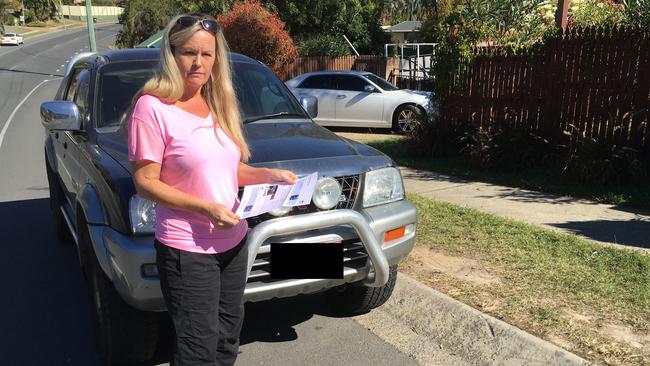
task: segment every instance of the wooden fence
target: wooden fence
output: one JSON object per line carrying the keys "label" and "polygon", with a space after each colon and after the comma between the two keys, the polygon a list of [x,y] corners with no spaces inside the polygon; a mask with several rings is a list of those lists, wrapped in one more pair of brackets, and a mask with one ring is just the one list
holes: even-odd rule
{"label": "wooden fence", "polygon": [[381,56],[365,55],[358,56],[352,55],[351,56],[333,57],[326,56],[300,57],[292,63],[285,66],[278,74],[279,78],[285,81],[307,72],[334,70],[347,70],[368,71],[376,74],[384,78],[386,74],[386,58]]}
{"label": "wooden fence", "polygon": [[650,35],[647,30],[624,28],[610,29],[571,29],[561,37],[550,40],[538,49],[522,56],[505,56],[496,51],[483,50],[457,81],[460,92],[451,93],[443,109],[442,128],[452,128],[468,122],[485,127],[520,128],[536,133],[555,143],[571,143],[568,131],[577,132],[602,141],[637,147],[650,148],[650,133],[648,112],[650,105]]}

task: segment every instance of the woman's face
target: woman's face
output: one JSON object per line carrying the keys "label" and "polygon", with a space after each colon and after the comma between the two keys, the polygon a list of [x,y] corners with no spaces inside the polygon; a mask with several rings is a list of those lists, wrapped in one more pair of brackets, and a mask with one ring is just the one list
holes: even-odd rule
{"label": "woman's face", "polygon": [[174,56],[181,74],[184,80],[185,88],[196,89],[204,85],[208,80],[211,74],[212,68],[215,61],[216,49],[215,36],[210,32],[203,30],[199,30],[185,43],[176,49]]}

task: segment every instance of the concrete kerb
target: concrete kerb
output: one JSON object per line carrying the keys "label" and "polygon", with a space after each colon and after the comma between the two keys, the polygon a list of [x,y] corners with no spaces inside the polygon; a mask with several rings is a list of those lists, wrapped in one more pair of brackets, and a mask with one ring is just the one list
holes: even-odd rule
{"label": "concrete kerb", "polygon": [[516,327],[481,312],[448,296],[436,291],[400,272],[393,295],[386,304],[370,313],[355,317],[356,321],[412,357],[422,365],[585,365],[590,363],[576,355],[523,331]]}

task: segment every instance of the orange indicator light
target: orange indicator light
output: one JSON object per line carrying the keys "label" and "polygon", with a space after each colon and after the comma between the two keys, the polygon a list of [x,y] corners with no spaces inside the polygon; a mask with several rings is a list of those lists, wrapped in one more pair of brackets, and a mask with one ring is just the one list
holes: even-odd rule
{"label": "orange indicator light", "polygon": [[384,242],[388,242],[402,237],[405,235],[405,226],[404,226],[385,232],[384,238]]}

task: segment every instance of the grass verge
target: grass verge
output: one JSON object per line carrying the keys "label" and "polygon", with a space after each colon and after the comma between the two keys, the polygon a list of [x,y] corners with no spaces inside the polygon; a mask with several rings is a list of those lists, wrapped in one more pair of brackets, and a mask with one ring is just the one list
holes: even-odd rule
{"label": "grass verge", "polygon": [[650,184],[624,185],[617,186],[611,185],[585,184],[573,181],[561,177],[560,172],[557,168],[550,168],[530,169],[513,172],[490,172],[474,168],[465,157],[461,156],[446,158],[424,158],[414,157],[409,154],[404,142],[404,138],[393,138],[385,140],[367,142],[367,144],[381,151],[390,156],[400,165],[414,168],[427,170],[456,177],[555,194],[589,199],[598,202],[619,205],[626,205],[650,209]]}
{"label": "grass verge", "polygon": [[462,259],[456,262],[473,263],[498,280],[489,282],[471,281],[425,264],[421,257],[411,256],[401,265],[400,270],[437,289],[459,300],[595,362],[615,365],[619,364],[650,365],[650,256],[636,251],[614,248],[583,240],[574,235],[558,233],[473,210],[435,201],[418,195],[410,194],[408,198],[418,207],[417,246],[431,252]]}

